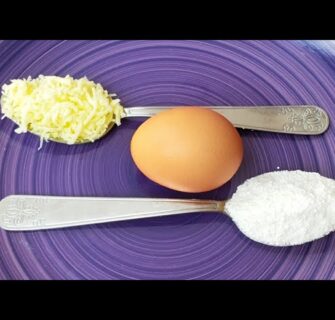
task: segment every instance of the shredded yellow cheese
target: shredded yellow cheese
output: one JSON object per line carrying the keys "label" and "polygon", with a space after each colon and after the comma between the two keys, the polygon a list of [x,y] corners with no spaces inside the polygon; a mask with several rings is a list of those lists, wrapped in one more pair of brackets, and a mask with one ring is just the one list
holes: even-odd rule
{"label": "shredded yellow cheese", "polygon": [[93,142],[103,136],[108,127],[114,124],[120,125],[121,119],[124,115],[124,110],[120,103],[120,99],[112,98],[116,95],[110,95],[101,85],[89,80],[85,77],[79,79],[75,79],[70,76],[63,77],[53,76],[45,76],[41,75],[35,79],[32,78],[12,80],[10,84],[3,85],[1,99],[2,113],[7,117],[13,121],[19,126],[15,131],[17,133],[24,133],[28,131],[41,136],[41,143],[45,140],[55,140],[70,144],[88,142]]}

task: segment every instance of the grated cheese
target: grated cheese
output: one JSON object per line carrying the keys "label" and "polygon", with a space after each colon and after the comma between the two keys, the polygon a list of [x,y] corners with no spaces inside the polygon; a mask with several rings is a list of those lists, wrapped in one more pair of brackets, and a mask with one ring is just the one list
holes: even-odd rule
{"label": "grated cheese", "polygon": [[109,94],[101,85],[89,80],[85,77],[79,79],[75,79],[70,76],[63,77],[53,76],[45,76],[41,75],[35,79],[32,78],[11,80],[11,83],[3,85],[2,90],[2,96],[0,101],[2,108],[3,118],[6,117],[15,122],[19,127],[14,131],[19,134],[29,131],[41,137],[41,142],[51,140],[60,141],[69,144],[88,142],[93,142],[103,136],[108,127],[113,124],[120,125],[124,112],[119,99],[113,98],[116,94]]}

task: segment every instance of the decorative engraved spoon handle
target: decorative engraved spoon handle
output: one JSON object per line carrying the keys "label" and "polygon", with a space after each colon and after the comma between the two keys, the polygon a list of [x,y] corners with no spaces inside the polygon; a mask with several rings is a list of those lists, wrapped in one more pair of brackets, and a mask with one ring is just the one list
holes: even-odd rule
{"label": "decorative engraved spoon handle", "polygon": [[[329,128],[329,118],[326,112],[318,106],[310,105],[303,105],[301,106],[282,106],[242,107],[236,106],[232,107],[220,106],[211,107],[207,106],[204,108],[210,108],[223,115],[238,128],[291,134],[312,135],[316,135],[324,133]],[[126,117],[150,117],[162,111],[172,108],[173,107],[134,107],[125,109]]]}
{"label": "decorative engraved spoon handle", "polygon": [[105,198],[71,197],[32,196],[20,195],[14,195],[4,198],[0,203],[0,227],[7,230],[20,231],[36,230],[60,228],[127,220],[172,215],[195,212],[223,212],[224,206],[224,201],[203,200],[165,199],[137,198]]}

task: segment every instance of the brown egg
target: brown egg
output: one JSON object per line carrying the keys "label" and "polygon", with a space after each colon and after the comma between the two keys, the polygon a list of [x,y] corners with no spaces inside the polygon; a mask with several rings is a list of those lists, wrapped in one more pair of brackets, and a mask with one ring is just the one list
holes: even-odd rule
{"label": "brown egg", "polygon": [[154,182],[174,190],[193,193],[210,191],[219,187],[231,179],[238,169],[242,161],[243,155],[243,146],[241,138],[238,132],[226,118],[213,110],[197,107],[178,107],[158,114],[144,122],[136,131],[131,142],[131,152],[134,162],[142,173]]}

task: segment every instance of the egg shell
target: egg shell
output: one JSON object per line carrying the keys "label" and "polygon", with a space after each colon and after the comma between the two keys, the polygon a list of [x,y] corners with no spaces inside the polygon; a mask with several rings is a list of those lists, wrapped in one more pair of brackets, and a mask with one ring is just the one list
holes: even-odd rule
{"label": "egg shell", "polygon": [[237,130],[225,117],[210,109],[199,107],[177,107],[160,113],[147,120],[136,130],[131,142],[131,155],[136,165],[143,174],[153,181],[165,187],[179,191],[192,193],[205,192],[218,188],[231,179],[241,165],[243,154],[243,145],[242,140]]}

